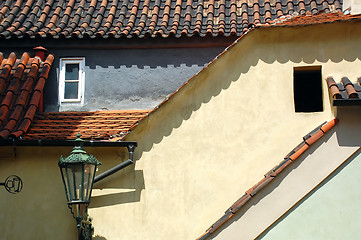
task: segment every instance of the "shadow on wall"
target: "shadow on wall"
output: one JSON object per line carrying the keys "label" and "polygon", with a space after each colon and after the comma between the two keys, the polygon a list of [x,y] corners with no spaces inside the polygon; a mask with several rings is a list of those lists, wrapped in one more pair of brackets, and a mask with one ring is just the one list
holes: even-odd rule
{"label": "shadow on wall", "polygon": [[131,165],[126,168],[104,179],[99,182],[94,184],[91,203],[89,207],[94,208],[110,206],[127,203],[138,202],[140,201],[141,191],[145,188],[143,172],[142,170],[134,170],[134,165]]}
{"label": "shadow on wall", "polygon": [[86,66],[92,69],[96,69],[97,67],[106,68],[135,68],[140,69],[149,68],[153,69],[158,68],[168,68],[169,66],[178,67],[182,65],[189,67],[193,66],[197,66],[201,67],[210,61],[225,48],[223,47],[213,47],[209,48],[158,48],[142,49],[100,50],[73,50],[71,51],[67,50],[58,51],[54,49],[54,53],[57,58],[65,57],[86,56]]}
{"label": "shadow on wall", "polygon": [[361,146],[361,134],[356,130],[360,129],[361,115],[361,106],[339,106],[341,107],[337,107],[337,117],[340,121],[340,131],[337,132],[337,138],[340,146]]}
{"label": "shadow on wall", "polygon": [[[294,28],[284,31],[284,28],[278,28],[256,29],[240,40],[239,43],[229,49],[215,61],[209,65],[199,73],[186,82],[186,86],[182,87],[179,91],[170,98],[171,100],[166,99],[159,107],[162,111],[157,110],[151,114],[140,123],[126,139],[138,141],[138,145],[135,155],[135,159],[140,159],[143,152],[147,152],[151,150],[154,144],[160,143],[164,137],[169,136],[173,130],[181,126],[182,122],[189,119],[192,114],[196,111],[204,104],[208,103],[213,97],[217,97],[223,91],[228,89],[232,83],[238,81],[241,76],[246,74],[251,68],[262,62],[269,64],[277,62],[282,64],[291,63],[297,64],[303,62],[307,64],[311,64],[316,62],[325,63],[332,62],[337,63],[343,61],[353,62],[357,59],[361,60],[361,45],[357,45],[356,49],[350,51],[350,47],[346,44],[341,45],[338,43],[346,41],[343,34],[334,35],[335,31],[344,32],[342,24],[334,25],[334,28],[328,28],[323,25],[319,25],[302,28]],[[274,72],[267,72],[270,81],[276,81],[275,77],[277,73],[275,68]],[[352,39],[359,39],[355,32],[351,31],[348,37]],[[257,82],[257,79],[249,79],[243,84],[251,84]],[[331,48],[337,50],[333,51],[326,51],[325,42]],[[326,34],[318,34],[321,30]],[[254,109],[255,106],[250,105],[250,109]],[[251,100],[245,104],[252,104]],[[312,30],[314,34],[309,34]],[[224,107],[228,107],[226,102]],[[328,38],[332,35],[332,39]],[[341,54],[345,52],[348,54]]]}

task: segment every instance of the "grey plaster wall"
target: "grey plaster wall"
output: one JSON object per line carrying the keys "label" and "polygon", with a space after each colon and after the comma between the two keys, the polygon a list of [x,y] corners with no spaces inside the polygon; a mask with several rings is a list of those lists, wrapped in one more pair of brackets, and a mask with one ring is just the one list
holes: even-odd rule
{"label": "grey plaster wall", "polygon": [[[209,62],[225,48],[223,47],[208,47],[206,48],[160,48],[138,49],[109,49],[105,50],[93,49],[75,49],[71,50],[57,49],[47,49],[56,56],[55,57],[52,70],[50,74],[44,90],[44,110],[48,112],[51,111],[67,111],[72,110],[79,111],[110,110],[133,109],[149,109],[153,108],[158,104],[168,95],[173,92],[188,79],[199,71]],[[74,105],[60,106],[58,100],[58,85],[59,63],[61,57],[85,57],[85,94],[84,105]]]}

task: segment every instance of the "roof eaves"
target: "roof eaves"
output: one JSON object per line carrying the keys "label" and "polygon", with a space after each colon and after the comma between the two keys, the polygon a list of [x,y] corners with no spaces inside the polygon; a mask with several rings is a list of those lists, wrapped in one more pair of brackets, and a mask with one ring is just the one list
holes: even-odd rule
{"label": "roof eaves", "polygon": [[323,136],[327,132],[332,128],[333,128],[339,119],[335,118],[331,120],[320,125],[313,130],[304,137],[302,142],[297,146],[288,154],[285,157],[279,164],[266,173],[262,179],[257,183],[245,192],[245,194],[240,198],[231,206],[225,212],[221,218],[219,219],[207,229],[205,233],[200,236],[197,240],[203,240],[207,239],[210,235],[216,231],[237,213],[249,201],[260,191],[264,188],[277,176],[292,163],[314,143]]}

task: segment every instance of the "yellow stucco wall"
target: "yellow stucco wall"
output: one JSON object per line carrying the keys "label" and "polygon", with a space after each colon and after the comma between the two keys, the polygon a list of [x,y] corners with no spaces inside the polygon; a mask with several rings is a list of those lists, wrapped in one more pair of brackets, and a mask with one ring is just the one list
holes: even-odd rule
{"label": "yellow stucco wall", "polygon": [[[295,113],[293,105],[293,67],[315,65],[321,65],[323,77],[331,75],[338,79],[345,74],[355,82],[360,65],[360,24],[347,24],[340,23],[308,27],[259,29],[251,32],[188,83],[183,89],[141,123],[126,139],[139,142],[135,156],[137,160],[136,164],[96,185],[89,212],[94,219],[95,234],[98,240],[136,239],[147,240],[172,239],[176,240],[195,239],[222,215],[224,211],[248,189],[258,181],[294,147],[299,143],[304,135],[323,122],[332,118],[326,85],[323,80],[324,111],[317,113]],[[1,159],[0,177],[12,173],[24,177],[24,191],[17,195],[9,195],[5,191],[0,191],[0,222],[0,232],[5,232],[7,239],[48,239],[39,236],[57,236],[51,239],[76,239],[75,223],[65,205],[65,198],[57,163],[59,156],[68,154],[71,148],[16,147],[17,157]],[[106,170],[125,158],[124,151],[116,149],[90,148],[91,152],[103,163],[98,172]],[[42,184],[55,189],[41,196]],[[19,226],[27,228],[32,232],[17,230]],[[11,211],[4,203],[12,205]]]}

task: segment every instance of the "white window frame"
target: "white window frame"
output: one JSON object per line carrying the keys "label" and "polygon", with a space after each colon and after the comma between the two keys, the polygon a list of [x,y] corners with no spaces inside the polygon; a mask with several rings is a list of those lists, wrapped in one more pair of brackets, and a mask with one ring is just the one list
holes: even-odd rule
{"label": "white window frame", "polygon": [[[74,58],[61,58],[60,60],[59,85],[59,100],[60,104],[73,103],[82,104],[84,103],[84,99],[85,77],[85,70],[84,72],[85,64],[85,58],[81,57],[78,57]],[[79,82],[78,89],[78,97],[75,99],[66,99],[64,98],[65,90],[65,81],[66,83],[65,77],[66,65],[68,64],[79,64],[79,76],[78,80],[69,80],[72,81],[77,81]]]}

